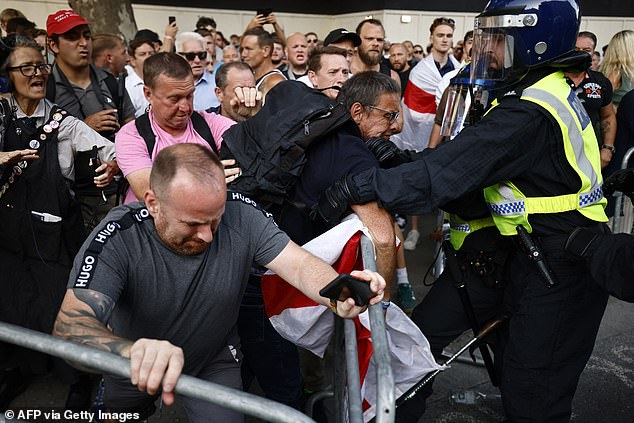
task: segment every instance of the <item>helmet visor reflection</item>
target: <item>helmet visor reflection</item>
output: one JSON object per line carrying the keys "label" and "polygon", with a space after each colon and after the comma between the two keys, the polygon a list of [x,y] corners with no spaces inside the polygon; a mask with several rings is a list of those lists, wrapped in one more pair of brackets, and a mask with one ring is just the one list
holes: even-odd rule
{"label": "helmet visor reflection", "polygon": [[474,30],[474,40],[472,54],[471,79],[472,84],[480,84],[480,81],[502,81],[506,79],[512,71],[514,50],[514,37],[502,28],[487,28]]}

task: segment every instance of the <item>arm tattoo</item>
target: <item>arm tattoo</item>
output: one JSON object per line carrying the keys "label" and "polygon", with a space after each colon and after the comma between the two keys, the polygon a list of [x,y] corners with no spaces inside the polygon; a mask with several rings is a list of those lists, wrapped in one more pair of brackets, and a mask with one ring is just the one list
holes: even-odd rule
{"label": "arm tattoo", "polygon": [[78,306],[61,308],[54,326],[54,335],[74,342],[121,355],[133,342],[126,339],[116,336],[105,325],[111,314],[115,304],[113,300],[107,296],[93,290],[79,289],[73,289],[76,298],[81,302]]}
{"label": "arm tattoo", "polygon": [[73,291],[77,299],[87,304],[93,311],[96,318],[102,323],[107,324],[115,304],[113,300],[108,296],[97,291],[86,289],[74,289]]}

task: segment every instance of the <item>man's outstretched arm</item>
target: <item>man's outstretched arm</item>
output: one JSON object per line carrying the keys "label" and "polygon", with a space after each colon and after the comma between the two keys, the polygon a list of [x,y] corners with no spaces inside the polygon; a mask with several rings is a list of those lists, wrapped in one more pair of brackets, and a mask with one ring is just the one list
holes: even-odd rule
{"label": "man's outstretched arm", "polygon": [[115,335],[106,325],[114,308],[115,302],[110,297],[97,291],[88,289],[68,289],[54,325],[53,335],[68,340],[102,350],[114,353],[130,359],[131,363],[130,377],[132,384],[151,395],[155,394],[161,385],[163,390],[163,400],[167,406],[174,402],[174,388],[183,368],[184,358],[182,350],[166,341],[160,340],[140,339],[135,342]]}
{"label": "man's outstretched arm", "polygon": [[[265,267],[273,271],[290,284],[298,289],[317,303],[328,306],[330,300],[319,295],[319,290],[338,276],[337,272],[327,263],[303,249],[290,240],[285,248],[269,263]],[[378,273],[365,270],[350,272],[353,277],[367,281],[374,295],[370,300],[370,304],[375,304],[381,301],[385,287],[385,281]],[[335,311],[340,317],[352,318],[364,311],[365,307],[356,306],[353,299],[340,297]]]}

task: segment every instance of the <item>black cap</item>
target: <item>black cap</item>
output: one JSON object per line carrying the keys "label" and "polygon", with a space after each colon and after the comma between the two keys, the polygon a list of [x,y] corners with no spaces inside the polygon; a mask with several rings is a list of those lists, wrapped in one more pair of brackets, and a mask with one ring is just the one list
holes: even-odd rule
{"label": "black cap", "polygon": [[324,46],[327,46],[333,43],[337,43],[343,40],[351,40],[356,48],[361,44],[361,40],[359,36],[354,32],[348,31],[343,28],[339,28],[332,31],[328,34],[324,40]]}
{"label": "black cap", "polygon": [[143,29],[141,30],[140,30],[135,34],[134,39],[145,39],[151,41],[152,43],[157,42],[162,46],[162,42],[159,37],[157,33],[149,29]]}

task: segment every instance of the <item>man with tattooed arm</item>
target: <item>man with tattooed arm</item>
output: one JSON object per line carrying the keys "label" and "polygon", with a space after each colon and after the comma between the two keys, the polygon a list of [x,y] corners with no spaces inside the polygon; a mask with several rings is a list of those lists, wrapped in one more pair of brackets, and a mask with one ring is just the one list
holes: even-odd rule
{"label": "man with tattooed arm", "polygon": [[[222,165],[214,154],[199,144],[178,144],[162,150],[157,156],[150,175],[150,188],[145,192],[144,201],[116,207],[95,229],[75,259],[66,294],[54,327],[56,336],[118,354],[131,359],[130,379],[104,375],[103,403],[108,411],[138,413],[143,420],[154,412],[154,403],[160,392],[165,405],[174,403],[174,388],[181,372],[241,390],[240,351],[235,327],[241,300],[253,261],[272,270],[319,304],[329,305],[329,301],[317,292],[338,275],[333,268],[296,245],[276,226],[271,217],[251,200],[237,193],[227,192]],[[242,422],[241,413],[196,399],[182,398],[190,422]],[[362,271],[352,275],[369,282],[374,293],[371,304],[381,301],[385,282],[376,272]],[[362,311],[350,297],[330,304],[333,311],[342,317],[354,317]]]}

